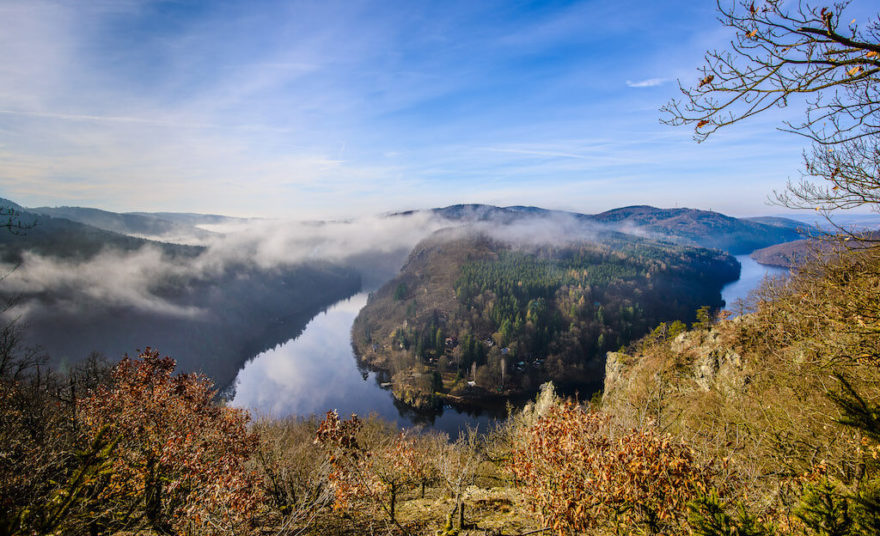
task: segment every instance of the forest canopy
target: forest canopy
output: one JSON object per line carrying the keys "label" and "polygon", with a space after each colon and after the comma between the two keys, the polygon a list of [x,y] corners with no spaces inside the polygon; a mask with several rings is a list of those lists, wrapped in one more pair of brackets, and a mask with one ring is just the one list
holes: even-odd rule
{"label": "forest canopy", "polygon": [[528,393],[548,378],[561,383],[597,386],[601,380],[604,354],[642,336],[662,322],[691,321],[700,306],[721,307],[720,287],[738,276],[739,266],[733,258],[717,251],[658,243],[632,237],[611,236],[596,242],[577,242],[566,245],[524,248],[512,246],[478,235],[462,239],[427,241],[415,249],[400,276],[375,293],[356,319],[353,329],[354,344],[361,359],[389,375],[397,397],[419,407],[438,403],[443,393],[475,400]]}

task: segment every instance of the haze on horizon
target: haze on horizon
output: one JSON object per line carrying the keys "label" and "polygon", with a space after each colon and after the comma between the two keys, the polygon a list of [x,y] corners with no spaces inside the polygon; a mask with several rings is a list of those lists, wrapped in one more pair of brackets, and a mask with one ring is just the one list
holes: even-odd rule
{"label": "haze on horizon", "polygon": [[[698,146],[690,131],[659,125],[657,108],[677,94],[676,78],[691,84],[706,48],[724,47],[730,36],[716,27],[713,2],[588,1],[519,3],[502,2],[242,1],[211,2],[2,0],[0,12],[0,195],[27,206],[76,205],[116,211],[179,211],[248,216],[328,219],[464,203],[530,205],[592,214],[623,205],[685,206],[744,216],[782,212],[765,201],[797,174],[803,140],[777,131],[781,119],[799,117],[798,104],[737,126]],[[856,18],[871,6],[860,0],[850,10]]]}

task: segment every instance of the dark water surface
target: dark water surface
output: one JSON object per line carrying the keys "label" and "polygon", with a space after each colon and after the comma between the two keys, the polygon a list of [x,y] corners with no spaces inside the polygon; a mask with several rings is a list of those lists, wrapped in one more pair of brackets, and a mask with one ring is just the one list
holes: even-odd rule
{"label": "dark water surface", "polygon": [[743,300],[747,299],[750,292],[754,289],[768,276],[772,277],[788,275],[789,270],[784,268],[759,264],[748,255],[739,255],[734,257],[741,263],[741,273],[740,278],[736,281],[729,283],[722,288],[722,299],[724,299],[726,304],[724,310],[739,312],[737,304],[737,300]]}
{"label": "dark water surface", "polygon": [[236,381],[236,393],[231,405],[248,409],[257,416],[266,415],[275,417],[320,415],[335,408],[343,418],[353,413],[364,416],[374,413],[403,427],[422,425],[444,431],[454,437],[467,425],[480,427],[484,431],[492,418],[487,413],[471,414],[447,407],[437,416],[421,415],[396,406],[390,392],[379,385],[375,373],[359,369],[350,343],[350,331],[354,319],[367,300],[367,293],[360,293],[335,305],[313,318],[299,337],[258,355],[250,361],[239,371]]}

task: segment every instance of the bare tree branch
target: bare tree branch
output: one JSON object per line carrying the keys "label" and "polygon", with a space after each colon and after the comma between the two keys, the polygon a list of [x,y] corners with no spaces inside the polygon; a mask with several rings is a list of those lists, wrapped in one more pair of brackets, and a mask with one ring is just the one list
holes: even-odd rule
{"label": "bare tree branch", "polygon": [[785,122],[781,130],[803,136],[811,145],[805,152],[800,181],[790,182],[785,191],[773,193],[776,202],[789,208],[817,210],[823,213],[866,206],[880,211],[880,47],[880,16],[874,16],[863,28],[854,20],[846,24],[849,0],[822,7],[800,0],[795,5],[779,0],[722,2],[718,0],[719,21],[736,33],[727,49],[707,51],[700,79],[692,86],[678,82],[683,98],[670,100],[661,110],[663,123],[676,126],[693,124],[695,141],[701,142],[720,129],[776,107],[787,107],[794,99],[803,100],[805,112],[802,122]]}

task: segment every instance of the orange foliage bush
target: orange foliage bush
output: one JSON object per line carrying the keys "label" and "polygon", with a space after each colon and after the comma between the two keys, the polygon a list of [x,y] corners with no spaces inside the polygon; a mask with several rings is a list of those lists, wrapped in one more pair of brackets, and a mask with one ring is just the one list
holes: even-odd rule
{"label": "orange foliage bush", "polygon": [[651,533],[680,529],[684,526],[688,502],[711,488],[712,468],[695,461],[692,451],[687,447],[653,431],[634,431],[614,437],[609,416],[587,411],[571,402],[551,407],[536,423],[522,431],[511,462],[511,470],[544,523],[560,535],[582,533],[601,527],[615,527],[618,532],[633,529],[635,525],[641,525]]}
{"label": "orange foliage bush", "polygon": [[338,508],[379,507],[387,513],[390,522],[396,523],[395,510],[398,497],[403,490],[424,476],[424,461],[416,448],[416,440],[404,431],[391,435],[381,431],[372,438],[367,438],[369,445],[362,441],[364,435],[362,422],[355,414],[348,420],[340,420],[336,411],[329,411],[319,427],[315,441],[325,448],[332,468],[329,477],[334,493],[335,501],[334,506]]}
{"label": "orange foliage bush", "polygon": [[173,375],[176,361],[148,348],[136,359],[125,358],[113,369],[111,385],[98,389],[81,401],[78,410],[87,435],[94,435],[106,427],[119,438],[116,457],[101,493],[101,500],[112,506],[108,510],[113,526],[126,525],[133,528],[148,526],[160,532],[178,533],[204,531],[214,534],[245,531],[260,502],[259,481],[246,464],[257,447],[258,437],[248,429],[249,416],[242,410],[218,406],[213,400],[213,384],[203,376],[192,374]]}

